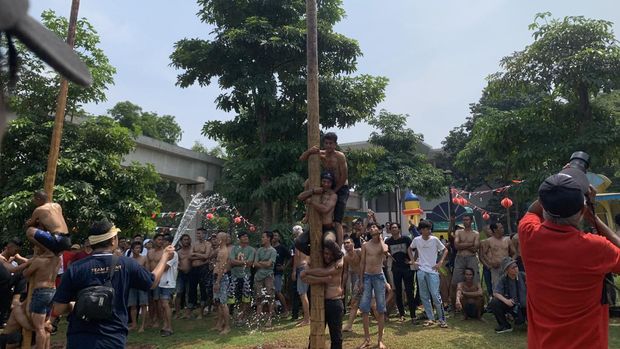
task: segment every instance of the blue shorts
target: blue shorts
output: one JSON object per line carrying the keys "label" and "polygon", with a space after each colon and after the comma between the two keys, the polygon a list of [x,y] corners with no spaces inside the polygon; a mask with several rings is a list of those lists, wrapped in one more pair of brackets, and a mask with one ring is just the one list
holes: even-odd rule
{"label": "blue shorts", "polygon": [[301,279],[301,272],[306,268],[302,267],[296,269],[296,277],[297,287],[297,291],[299,295],[307,294],[309,286],[308,284],[304,283]]}
{"label": "blue shorts", "polygon": [[129,291],[128,301],[128,305],[129,307],[136,306],[148,305],[149,297],[149,295],[147,291],[139,290],[140,289],[131,288]]}
{"label": "blue shorts", "polygon": [[363,313],[369,313],[371,308],[371,302],[374,290],[377,313],[386,313],[386,293],[385,288],[386,280],[383,273],[377,274],[367,274],[365,273],[363,277],[363,282],[364,288],[359,307]]}
{"label": "blue shorts", "polygon": [[161,291],[160,287],[155,287],[155,288],[150,290],[149,295],[149,300],[152,301],[156,301],[160,299],[161,295]]}
{"label": "blue shorts", "polygon": [[[228,274],[224,274],[221,279],[220,281],[220,285],[219,289],[213,288],[213,299],[220,304],[224,305],[227,304],[228,300],[228,291],[230,280]],[[214,274],[214,280],[217,280],[217,274]]]}
{"label": "blue shorts", "polygon": [[276,293],[281,293],[282,287],[283,274],[274,274],[274,288]]}
{"label": "blue shorts", "polygon": [[48,314],[51,310],[52,300],[56,290],[55,288],[38,288],[33,290],[32,297],[29,309],[31,313],[40,314]]}
{"label": "blue shorts", "polygon": [[159,299],[162,300],[168,300],[172,299],[173,296],[175,291],[175,288],[168,288],[158,287],[159,289],[159,294],[160,292]]}
{"label": "blue shorts", "polygon": [[68,234],[64,233],[52,233],[43,230],[37,229],[34,234],[34,238],[36,241],[55,254],[58,254],[63,251],[67,251],[71,249],[71,240]]}

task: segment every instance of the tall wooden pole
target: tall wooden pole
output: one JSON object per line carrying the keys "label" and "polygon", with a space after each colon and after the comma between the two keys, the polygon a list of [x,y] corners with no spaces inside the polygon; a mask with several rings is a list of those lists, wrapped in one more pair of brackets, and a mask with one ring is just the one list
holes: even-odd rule
{"label": "tall wooden pole", "polygon": [[[316,0],[306,0],[307,34],[307,91],[308,147],[320,146],[319,105],[318,76],[317,22],[317,9]],[[324,284],[311,285],[311,322],[310,349],[324,349],[325,343]],[[310,206],[308,210],[310,227],[311,247],[311,263],[313,267],[323,267],[322,250],[322,227],[319,212]],[[315,154],[310,156],[308,164],[310,187],[319,187],[320,169],[320,162],[319,155]],[[315,195],[311,199],[318,202],[319,197]]]}
{"label": "tall wooden pole", "polygon": [[[56,176],[57,163],[58,159],[66,106],[68,91],[68,80],[61,76],[60,88],[56,103],[55,119],[50,148],[48,156],[47,169],[44,182],[44,189],[48,196],[48,200],[52,201],[54,187]],[[80,0],[72,0],[67,39],[67,43],[70,47],[74,47],[78,12]],[[22,332],[22,349],[31,349],[32,332],[24,330]],[[29,285],[26,303],[28,308],[31,301],[34,284],[30,280]]]}
{"label": "tall wooden pole", "polygon": [[[47,164],[47,170],[44,183],[44,189],[47,194],[50,201],[52,200],[53,193],[56,176],[57,165],[64,121],[68,90],[68,80],[61,76],[60,89],[57,99],[57,104],[55,114],[55,120]],[[67,39],[67,43],[70,47],[74,47],[77,18],[80,0],[72,0]]]}

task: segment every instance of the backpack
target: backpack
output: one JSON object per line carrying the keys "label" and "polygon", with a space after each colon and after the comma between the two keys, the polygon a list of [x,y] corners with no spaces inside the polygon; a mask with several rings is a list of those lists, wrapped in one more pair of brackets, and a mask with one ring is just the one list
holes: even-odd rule
{"label": "backpack", "polygon": [[74,308],[74,314],[80,319],[86,321],[94,321],[111,320],[113,316],[114,300],[115,291],[111,284],[111,280],[119,258],[118,256],[113,255],[107,279],[103,285],[91,286],[84,289],[79,292],[77,298]]}

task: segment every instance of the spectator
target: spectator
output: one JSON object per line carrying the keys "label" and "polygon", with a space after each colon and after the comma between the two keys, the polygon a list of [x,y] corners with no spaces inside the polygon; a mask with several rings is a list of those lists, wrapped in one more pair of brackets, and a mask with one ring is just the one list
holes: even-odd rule
{"label": "spectator", "polygon": [[[522,257],[528,277],[527,314],[529,318],[528,345],[529,349],[546,348],[608,348],[608,303],[602,299],[604,274],[620,272],[620,238],[610,229],[584,203],[584,194],[590,204],[594,205],[596,192],[591,188],[584,173],[574,168],[567,168],[560,173],[549,177],[539,187],[539,200],[530,206],[528,212],[520,221],[518,231]],[[595,228],[599,235],[585,233],[578,228],[584,218]]]}
{"label": "spectator", "polygon": [[473,282],[474,272],[471,268],[465,268],[464,273],[464,281],[459,283],[457,286],[456,305],[456,310],[463,311],[464,319],[466,320],[470,318],[481,319],[482,315],[482,310],[484,306],[484,300],[482,288],[479,284]]}
{"label": "spectator", "polygon": [[500,278],[495,287],[493,297],[488,307],[494,315],[499,326],[495,329],[496,333],[500,333],[511,332],[513,329],[507,319],[506,314],[510,313],[514,319],[515,325],[520,325],[524,323],[525,319],[527,292],[525,274],[519,271],[516,261],[509,257],[505,257],[502,261],[501,265],[504,275]]}
{"label": "spectator", "polygon": [[68,323],[66,349],[81,348],[95,349],[124,348],[128,331],[127,299],[130,287],[146,290],[157,287],[165,270],[166,262],[174,256],[174,248],[170,246],[165,249],[162,257],[151,274],[133,260],[123,256],[118,259],[116,270],[111,280],[112,285],[115,291],[114,300],[113,315],[111,319],[94,322],[85,321],[75,316],[72,312],[72,302],[77,300],[78,293],[85,288],[94,285],[101,285],[108,276],[112,258],[112,251],[118,247],[118,239],[117,234],[120,230],[106,220],[94,222],[90,229],[89,241],[93,250],[92,255],[72,264],[65,273],[54,297],[54,314],[69,314]]}

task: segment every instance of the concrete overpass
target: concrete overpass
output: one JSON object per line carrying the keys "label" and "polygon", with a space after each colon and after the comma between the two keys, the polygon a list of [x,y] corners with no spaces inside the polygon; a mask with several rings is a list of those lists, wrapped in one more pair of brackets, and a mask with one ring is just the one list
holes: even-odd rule
{"label": "concrete overpass", "polygon": [[143,164],[152,164],[161,177],[165,178],[177,183],[177,191],[183,198],[186,208],[189,203],[193,194],[206,191],[213,190],[214,184],[221,176],[224,161],[220,159],[206,154],[200,153],[181,147],[163,142],[149,137],[139,136],[136,140],[136,147],[134,151],[124,157],[122,165],[128,165],[133,162],[137,162]]}

